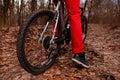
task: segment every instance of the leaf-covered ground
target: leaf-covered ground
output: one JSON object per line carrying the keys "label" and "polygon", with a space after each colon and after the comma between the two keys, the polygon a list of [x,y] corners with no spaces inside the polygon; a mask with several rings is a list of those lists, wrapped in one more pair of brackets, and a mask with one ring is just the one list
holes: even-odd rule
{"label": "leaf-covered ground", "polygon": [[90,24],[88,30],[88,34],[87,38],[85,42],[85,46],[86,57],[88,60],[91,66],[90,69],[86,69],[78,67],[74,64],[73,63],[71,60],[72,55],[71,54],[71,48],[69,47],[67,47],[67,51],[64,55],[60,55],[60,57],[59,57],[51,68],[47,70],[43,73],[36,76],[33,75],[27,72],[22,68],[21,67],[17,59],[16,50],[16,39],[19,27],[12,27],[8,28],[4,27],[1,27],[0,32],[0,80],[120,80],[120,26],[104,25]]}

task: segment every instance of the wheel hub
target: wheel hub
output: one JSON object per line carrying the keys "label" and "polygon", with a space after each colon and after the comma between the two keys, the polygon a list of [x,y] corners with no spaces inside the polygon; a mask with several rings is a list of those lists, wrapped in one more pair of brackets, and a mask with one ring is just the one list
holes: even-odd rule
{"label": "wheel hub", "polygon": [[43,42],[43,47],[46,49],[48,49],[50,45],[51,36],[50,38],[50,36],[46,36]]}

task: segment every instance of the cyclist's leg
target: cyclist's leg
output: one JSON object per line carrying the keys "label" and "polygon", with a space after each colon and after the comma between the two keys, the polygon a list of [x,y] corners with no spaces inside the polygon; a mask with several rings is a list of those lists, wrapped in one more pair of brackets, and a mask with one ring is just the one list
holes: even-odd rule
{"label": "cyclist's leg", "polygon": [[80,15],[80,7],[79,9],[80,4],[80,0],[65,0],[66,5],[69,17],[70,23],[70,30],[71,34],[72,46],[72,50],[75,55],[75,53],[79,54],[77,53],[82,53],[83,52],[83,48],[82,35],[82,24],[80,20],[81,20]]}

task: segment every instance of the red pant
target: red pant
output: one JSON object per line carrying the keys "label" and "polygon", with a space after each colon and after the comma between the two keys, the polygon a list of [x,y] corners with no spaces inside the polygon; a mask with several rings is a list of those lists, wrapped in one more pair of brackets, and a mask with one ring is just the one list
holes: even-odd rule
{"label": "red pant", "polygon": [[[82,35],[82,26],[80,14],[80,7],[79,9],[80,4],[80,0],[65,0],[66,7],[67,9],[70,22],[70,30],[71,34],[72,46],[72,50],[74,54],[83,52],[83,48]],[[55,2],[57,1],[55,0],[54,0]]]}

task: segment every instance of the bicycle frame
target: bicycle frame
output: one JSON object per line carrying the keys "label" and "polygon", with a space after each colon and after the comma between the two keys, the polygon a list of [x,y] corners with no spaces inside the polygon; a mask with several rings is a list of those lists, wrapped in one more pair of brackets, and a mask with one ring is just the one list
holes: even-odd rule
{"label": "bicycle frame", "polygon": [[[58,0],[57,4],[54,11],[55,15],[54,19],[55,21],[55,25],[53,30],[53,34],[51,40],[50,39],[50,44],[54,44],[55,33],[57,28],[59,28],[60,32],[60,33],[57,34],[60,36],[61,36],[65,28],[65,25],[68,19],[68,16],[65,20],[64,18],[64,14],[63,10],[64,2],[63,0]],[[42,42],[42,39],[45,32],[49,24],[49,22],[46,23],[48,24],[46,24],[44,29],[38,41],[38,42]],[[82,10],[81,16],[82,16],[85,10],[87,1],[85,1],[85,5],[81,8],[80,6],[81,12]],[[53,1],[54,0],[49,0],[49,2],[48,0],[49,4],[54,4]],[[58,24],[59,24],[59,25],[58,26]]]}
{"label": "bicycle frame", "polygon": [[[53,30],[53,34],[51,40],[50,39],[50,44],[54,44],[55,33],[57,28],[58,23],[60,24],[58,25],[62,25],[60,26],[62,30],[61,31],[63,32],[65,24],[64,23],[63,15],[62,8],[62,4],[63,6],[62,1],[63,0],[58,0],[57,6],[56,7],[54,11],[55,15],[54,19],[55,21],[55,26]],[[40,37],[38,41],[38,42],[42,42],[43,37],[46,30],[49,24],[49,23],[48,21],[44,28],[43,32],[42,32]],[[53,0],[50,0],[50,3],[48,4],[53,4]],[[61,24],[59,22],[60,19]],[[59,28],[59,27],[58,26],[58,28]]]}
{"label": "bicycle frame", "polygon": [[[54,41],[55,34],[57,27],[60,15],[60,11],[59,10],[61,6],[62,5],[60,1],[59,0],[55,9],[55,13],[56,15],[54,19],[55,19],[55,27],[54,27],[52,39],[51,38],[50,44],[55,42]],[[51,1],[52,3],[52,0]],[[61,15],[62,15],[62,14],[61,13]]]}

